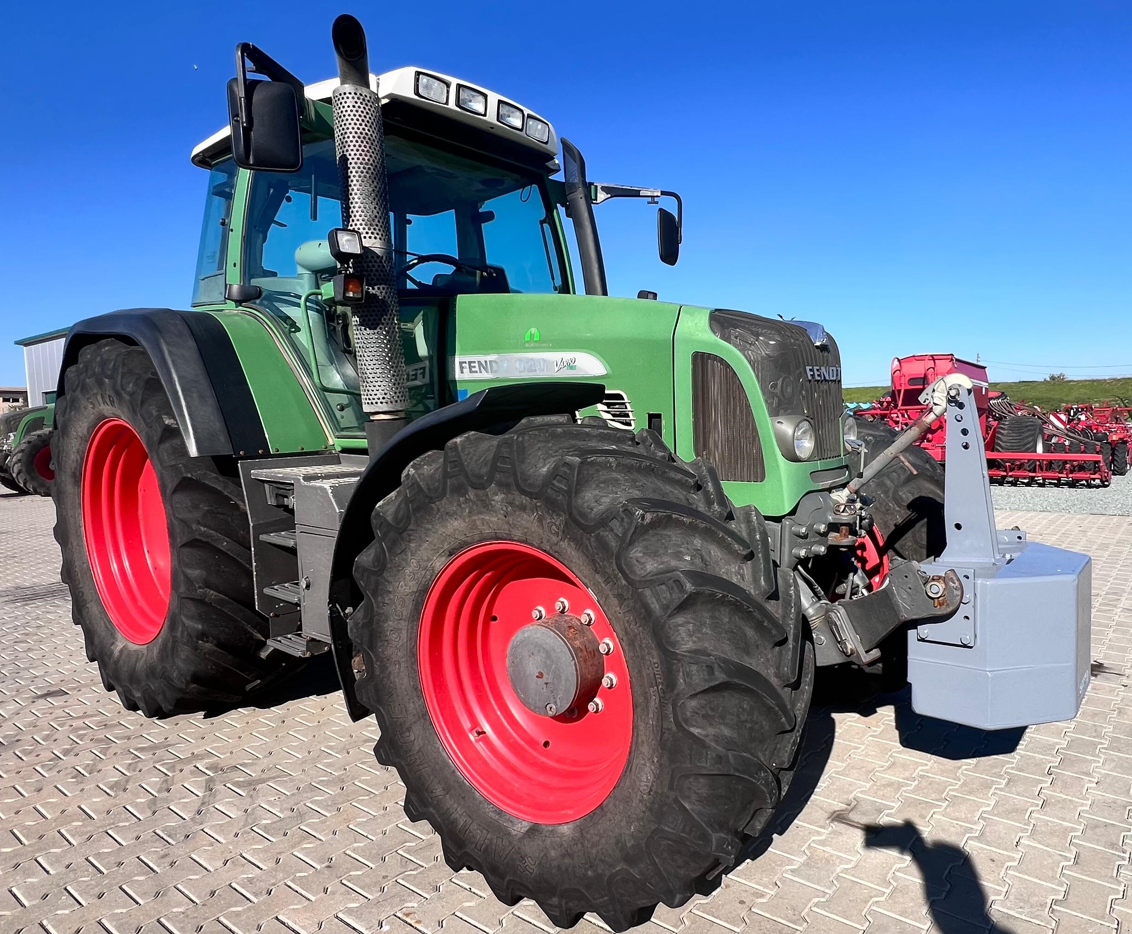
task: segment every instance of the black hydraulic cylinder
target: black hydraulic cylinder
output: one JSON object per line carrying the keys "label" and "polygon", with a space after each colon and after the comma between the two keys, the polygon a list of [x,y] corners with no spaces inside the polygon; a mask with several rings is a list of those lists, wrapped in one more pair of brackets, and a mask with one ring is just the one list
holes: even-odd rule
{"label": "black hydraulic cylinder", "polygon": [[351,308],[363,410],[371,420],[403,420],[407,403],[404,356],[401,344],[395,258],[390,227],[388,187],[380,97],[370,88],[368,56],[364,30],[354,17],[343,14],[334,21],[332,36],[338,60],[340,84],[332,93],[336,152],[342,192],[343,225],[360,233],[364,254],[343,271],[363,274],[365,282],[365,300]]}

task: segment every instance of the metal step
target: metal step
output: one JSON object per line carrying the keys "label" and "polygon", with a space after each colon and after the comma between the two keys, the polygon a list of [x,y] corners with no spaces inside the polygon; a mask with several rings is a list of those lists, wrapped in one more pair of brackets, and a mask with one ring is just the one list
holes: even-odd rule
{"label": "metal step", "polygon": [[260,481],[281,483],[312,482],[324,479],[331,480],[357,478],[364,472],[364,467],[351,464],[320,464],[294,467],[279,466],[256,468],[251,471],[252,477]]}
{"label": "metal step", "polygon": [[260,541],[276,545],[280,547],[295,551],[297,547],[297,533],[293,530],[262,533],[259,537]]}
{"label": "metal step", "polygon": [[293,656],[303,658],[324,653],[329,649],[329,644],[320,640],[307,638],[298,633],[289,633],[284,635],[273,637],[267,640],[267,647],[284,652]]}
{"label": "metal step", "polygon": [[299,581],[270,585],[262,589],[264,593],[279,600],[299,606],[301,603],[301,586]]}
{"label": "metal step", "polygon": [[364,467],[350,464],[331,463],[300,466],[274,466],[251,469],[250,476],[263,484],[268,503],[274,506],[289,510],[294,510],[294,497],[297,486],[316,484],[330,485],[355,482],[362,474]]}

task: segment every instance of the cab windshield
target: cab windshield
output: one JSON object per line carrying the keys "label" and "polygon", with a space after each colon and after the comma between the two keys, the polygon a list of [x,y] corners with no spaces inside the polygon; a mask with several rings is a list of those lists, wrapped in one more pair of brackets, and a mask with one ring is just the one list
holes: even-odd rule
{"label": "cab windshield", "polygon": [[[388,134],[386,141],[391,225],[401,290],[445,295],[472,292],[557,292],[565,280],[551,206],[542,180],[537,175],[469,160],[415,141]],[[253,172],[245,241],[244,280],[287,302],[287,296],[297,299],[319,288],[335,270],[324,241],[330,228],[343,226],[339,182],[332,139],[307,145],[302,169],[296,173]]]}

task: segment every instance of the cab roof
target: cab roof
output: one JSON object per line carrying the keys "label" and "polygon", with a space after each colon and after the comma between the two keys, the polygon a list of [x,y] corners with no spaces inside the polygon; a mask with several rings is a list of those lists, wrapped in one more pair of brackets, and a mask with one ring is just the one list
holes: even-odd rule
{"label": "cab roof", "polygon": [[[544,118],[511,100],[480,86],[437,72],[413,66],[407,66],[377,75],[370,74],[370,88],[379,92],[383,104],[395,100],[496,135],[511,144],[519,144],[545,156],[548,162],[558,156],[558,140],[554,128]],[[191,161],[196,165],[207,168],[220,157],[230,152],[230,127],[226,126],[201,142],[192,150]],[[442,103],[422,97],[418,91],[420,75],[438,80],[447,86],[446,102]],[[341,83],[337,77],[304,86],[306,98],[329,103],[333,90]],[[461,89],[478,92],[486,97],[486,112],[481,114],[462,109],[458,104]],[[522,129],[505,125],[500,118],[500,103],[522,111]],[[527,120],[530,116],[546,124],[548,131],[548,141],[542,142],[529,135]]]}

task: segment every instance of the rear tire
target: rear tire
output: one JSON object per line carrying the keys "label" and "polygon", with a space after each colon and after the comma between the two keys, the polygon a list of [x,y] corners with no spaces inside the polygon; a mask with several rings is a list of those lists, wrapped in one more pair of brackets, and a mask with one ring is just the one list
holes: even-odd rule
{"label": "rear tire", "polygon": [[51,446],[53,430],[48,427],[28,434],[13,449],[9,463],[12,479],[17,485],[30,494],[46,497],[50,497],[54,478]]}
{"label": "rear tire", "polygon": [[1128,441],[1120,441],[1113,446],[1111,474],[1118,476],[1123,476],[1127,474],[1129,466],[1128,451],[1129,445]]}
{"label": "rear tire", "polygon": [[[716,879],[739,858],[747,841],[766,827],[792,775],[813,682],[813,652],[789,576],[775,574],[763,519],[753,508],[733,509],[710,465],[679,462],[652,431],[631,434],[601,424],[529,418],[504,435],[465,434],[410,464],[399,488],[373,511],[375,541],[357,558],[354,575],[365,601],[349,620],[350,635],[365,664],[357,694],[378,714],[378,761],[397,768],[406,787],[405,813],[436,828],[449,866],[478,870],[505,905],[530,896],[559,926],[571,926],[593,910],[616,932],[645,921],[659,902],[676,907]],[[528,605],[537,600],[552,615],[555,598],[573,586],[556,566],[575,580],[598,617],[591,631],[615,642],[605,664],[624,659],[626,678],[605,692],[604,711],[566,718],[534,717],[535,727],[493,730],[493,709],[531,721],[513,689],[491,676],[499,666],[472,652],[443,667],[433,661],[436,627],[454,618],[483,627],[501,646],[534,617]],[[632,735],[615,751],[625,763],[600,787],[554,766],[553,753],[585,725],[614,730],[627,705]],[[506,557],[484,576],[448,575],[453,566],[493,544],[507,552],[535,549],[537,569],[503,585],[495,574],[516,576],[517,560]],[[444,711],[457,706],[470,683],[484,710],[454,733]],[[491,762],[508,775],[513,760],[530,767],[528,781],[507,788],[492,782]],[[518,611],[487,615],[513,586],[534,588]],[[555,786],[575,782],[588,796],[584,806]],[[470,617],[464,611],[473,599],[487,601]],[[557,807],[558,818],[530,816]],[[547,740],[531,732],[547,722]]]}
{"label": "rear tire", "polygon": [[1006,453],[1038,453],[1043,451],[1043,429],[1040,419],[1030,416],[1008,416],[999,421],[995,437],[994,451]]}
{"label": "rear tire", "polygon": [[212,458],[190,458],[162,384],[145,350],[106,339],[83,349],[65,376],[66,393],[57,402],[55,445],[57,522],[54,531],[63,555],[62,578],[71,591],[73,621],[82,628],[88,659],[97,662],[105,689],[117,692],[124,707],[152,717],[244,702],[251,688],[277,671],[278,664],[260,657],[267,635],[267,620],[255,611],[248,524],[241,487],[235,472],[222,470]]}

